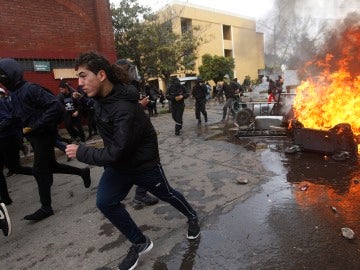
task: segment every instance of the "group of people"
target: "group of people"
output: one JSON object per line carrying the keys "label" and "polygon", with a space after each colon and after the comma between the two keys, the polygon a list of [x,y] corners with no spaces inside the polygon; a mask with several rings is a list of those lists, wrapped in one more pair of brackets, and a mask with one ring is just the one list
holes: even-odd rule
{"label": "group of people", "polygon": [[[95,118],[99,133],[104,143],[103,148],[97,148],[81,144],[68,144],[65,151],[68,158],[75,158],[84,163],[104,167],[104,171],[99,181],[96,199],[96,205],[108,220],[130,241],[132,245],[123,261],[119,263],[119,269],[135,269],[138,263],[139,257],[151,249],[153,244],[149,237],[143,234],[131,217],[122,202],[134,184],[146,191],[150,192],[158,198],[170,204],[187,218],[188,222],[187,239],[192,240],[198,238],[200,234],[200,228],[197,214],[182,194],[171,187],[161,166],[156,132],[149,118],[145,113],[143,107],[146,102],[140,100],[138,90],[131,82],[128,71],[116,63],[112,64],[103,56],[94,52],[81,53],[75,65],[79,78],[79,85],[85,94],[78,97],[79,101],[92,105],[95,111]],[[54,148],[57,136],[57,126],[64,114],[63,105],[58,98],[41,86],[27,82],[23,77],[23,70],[21,66],[15,59],[3,58],[0,62],[0,83],[11,93],[7,105],[9,114],[5,117],[1,116],[0,123],[8,125],[5,131],[13,130],[26,137],[34,150],[34,161],[31,173],[35,178],[38,186],[41,208],[24,218],[28,220],[39,221],[54,214],[51,204],[51,196],[50,191],[53,181],[53,173],[77,174],[82,177],[86,189],[91,185],[90,168],[81,169],[58,163],[55,158]],[[4,203],[0,203],[0,227],[7,236],[11,230],[10,219]],[[186,93],[174,88],[173,96],[178,105],[173,105],[181,111]],[[182,125],[182,119],[178,119],[176,130],[180,132]],[[73,117],[76,109],[69,106],[69,114]],[[3,156],[2,148],[0,152]]]}

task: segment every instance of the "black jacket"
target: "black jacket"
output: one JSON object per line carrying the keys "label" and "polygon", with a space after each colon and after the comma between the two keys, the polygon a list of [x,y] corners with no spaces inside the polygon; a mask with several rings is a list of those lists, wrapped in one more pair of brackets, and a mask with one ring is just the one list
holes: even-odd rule
{"label": "black jacket", "polygon": [[22,133],[21,124],[21,123],[18,118],[13,117],[9,99],[7,98],[0,98],[0,139],[16,136],[16,137],[20,137]]}
{"label": "black jacket", "polygon": [[64,109],[64,113],[68,114],[72,114],[76,111],[80,111],[80,102],[72,97],[73,92],[71,91],[70,90],[67,94],[59,93],[57,96],[58,99],[63,106],[65,110]]}
{"label": "black jacket", "polygon": [[51,92],[36,84],[32,84],[23,80],[23,72],[20,65],[12,59],[3,58],[0,62],[0,69],[5,72],[11,82],[9,85],[14,86],[9,90],[11,94],[11,101],[13,109],[13,114],[15,117],[20,119],[24,127],[31,127],[33,132],[39,132],[56,131],[57,126],[63,115],[63,110],[62,106],[55,96]]}
{"label": "black jacket", "polygon": [[196,83],[194,87],[193,88],[192,93],[193,97],[197,100],[205,100],[207,95],[207,86],[204,84]]}
{"label": "black jacket", "polygon": [[224,93],[226,98],[234,98],[236,90],[240,90],[238,84],[232,81],[231,80],[230,84],[224,82],[222,89],[220,91],[219,96],[220,96]]}
{"label": "black jacket", "polygon": [[78,160],[91,165],[115,167],[127,172],[137,172],[151,169],[160,162],[157,137],[155,130],[138,101],[138,91],[132,86],[115,85],[110,94],[103,98],[98,97],[94,98],[95,115],[98,129],[101,136],[104,142],[104,148],[97,148],[80,145],[77,154]]}
{"label": "black jacket", "polygon": [[[184,104],[184,100],[189,97],[189,94],[185,87],[178,82],[177,83],[171,84],[168,88],[166,94],[166,98],[172,102],[172,105],[183,104]],[[174,98],[177,96],[180,96],[178,95],[183,95],[183,99],[182,99],[178,101]]]}

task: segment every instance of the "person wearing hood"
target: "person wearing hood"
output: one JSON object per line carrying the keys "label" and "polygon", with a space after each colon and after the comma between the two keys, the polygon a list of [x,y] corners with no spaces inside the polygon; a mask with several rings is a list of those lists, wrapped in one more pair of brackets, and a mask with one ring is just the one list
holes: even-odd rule
{"label": "person wearing hood", "polygon": [[[6,205],[10,205],[12,203],[12,199],[10,197],[5,177],[3,171],[5,165],[12,173],[28,175],[32,175],[32,171],[31,167],[20,166],[20,157],[19,153],[21,145],[22,140],[21,127],[21,122],[12,115],[12,110],[10,101],[8,97],[0,98],[0,201]],[[5,92],[1,87],[0,93],[2,89]]]}
{"label": "person wearing hood", "polygon": [[106,58],[95,52],[81,53],[75,65],[79,78],[79,83],[88,96],[94,98],[95,102],[94,106],[99,133],[103,140],[104,148],[96,148],[88,146],[71,144],[67,146],[66,153],[71,158],[76,158],[80,161],[92,165],[103,166],[104,170],[98,185],[96,205],[105,216],[132,244],[125,259],[119,265],[119,269],[135,269],[138,262],[139,256],[149,251],[153,246],[152,240],[145,236],[132,219],[122,203],[133,185],[141,186],[160,199],[169,203],[188,218],[188,239],[196,239],[200,233],[200,228],[198,223],[197,214],[181,193],[173,189],[169,184],[166,178],[160,162],[157,135],[155,129],[138,101],[138,93],[133,85],[125,85],[117,74],[124,72],[119,66],[110,64]]}
{"label": "person wearing hood", "polygon": [[189,97],[189,93],[183,85],[181,85],[180,80],[176,77],[172,77],[170,81],[170,84],[166,92],[166,97],[170,102],[171,100],[171,107],[172,117],[175,122],[175,135],[180,135],[180,130],[182,129],[183,121],[183,116],[185,105],[185,104],[184,100]]}
{"label": "person wearing hood", "polygon": [[201,117],[200,113],[202,113],[203,114],[205,123],[208,121],[206,109],[206,99],[208,90],[207,87],[201,77],[198,77],[192,91],[192,94],[195,99],[195,114],[196,118],[198,121],[198,125],[201,125]]}
{"label": "person wearing hood", "polygon": [[2,58],[0,61],[0,83],[6,87],[11,94],[12,115],[21,121],[23,133],[30,143],[34,152],[34,160],[32,170],[33,175],[37,182],[41,204],[41,208],[31,214],[24,217],[25,220],[39,221],[48,217],[54,214],[51,203],[51,188],[53,181],[53,173],[69,174],[73,174],[81,176],[87,189],[91,183],[89,167],[82,169],[63,164],[57,163],[55,156],[54,148],[57,136],[57,125],[63,114],[63,110],[62,106],[55,96],[50,91],[36,84],[29,83],[23,79],[23,70],[20,64],[16,60],[9,58]]}

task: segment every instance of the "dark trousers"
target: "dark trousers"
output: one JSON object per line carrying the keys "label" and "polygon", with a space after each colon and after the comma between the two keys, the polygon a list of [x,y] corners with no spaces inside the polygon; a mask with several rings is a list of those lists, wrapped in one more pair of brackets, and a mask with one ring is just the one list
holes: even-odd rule
{"label": "dark trousers", "polygon": [[182,128],[183,122],[183,116],[185,105],[184,103],[180,103],[172,102],[171,105],[172,117],[175,122],[175,132],[179,132]]}
{"label": "dark trousers", "polygon": [[90,137],[95,133],[97,133],[97,129],[95,117],[95,109],[91,108],[90,110],[89,108],[88,115],[88,127],[89,137]]}
{"label": "dark trousers", "polygon": [[97,206],[109,221],[124,234],[130,242],[135,243],[143,238],[143,234],[132,219],[127,211],[120,202],[126,197],[133,185],[137,185],[142,187],[150,192],[161,200],[169,203],[184,215],[190,220],[198,219],[195,211],[186,200],[182,194],[170,187],[160,163],[152,169],[144,172],[134,173],[127,173],[111,167],[106,167],[99,183],[97,194]]}
{"label": "dark trousers", "polygon": [[150,100],[149,105],[148,103],[149,116],[153,116],[155,112],[155,115],[158,114],[157,109],[157,100]]}
{"label": "dark trousers", "polygon": [[74,117],[70,114],[72,113],[66,113],[64,119],[64,121],[65,127],[68,132],[72,138],[80,138],[80,140],[84,142],[85,140],[85,134],[83,128],[81,124],[81,118],[80,114],[76,117]]}
{"label": "dark trousers", "polygon": [[39,192],[40,200],[42,207],[47,209],[51,208],[51,187],[53,183],[53,173],[69,174],[73,174],[81,176],[83,172],[80,168],[58,163],[56,160],[54,148],[57,136],[57,131],[49,131],[45,133],[30,133],[27,138],[31,144],[34,152],[34,159],[32,171],[37,183]]}
{"label": "dark trousers", "polygon": [[201,117],[200,114],[201,112],[204,117],[205,122],[207,122],[207,118],[206,105],[206,100],[204,99],[196,99],[195,106],[195,115],[197,120],[201,121]]}
{"label": "dark trousers", "polygon": [[17,174],[32,175],[32,168],[23,166],[20,165],[20,158],[19,154],[21,143],[21,138],[14,136],[9,137],[0,139],[0,200],[5,200],[9,202],[10,198],[6,181],[3,171],[4,165],[12,172]]}
{"label": "dark trousers", "polygon": [[231,107],[235,99],[233,98],[227,98],[225,103],[223,107],[223,120],[225,120],[227,114],[227,110],[230,109],[233,116],[234,116],[234,113]]}

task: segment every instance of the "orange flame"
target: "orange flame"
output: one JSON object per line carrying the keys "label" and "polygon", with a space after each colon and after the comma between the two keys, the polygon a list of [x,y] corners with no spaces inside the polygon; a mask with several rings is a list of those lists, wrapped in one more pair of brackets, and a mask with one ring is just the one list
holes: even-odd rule
{"label": "orange flame", "polygon": [[303,124],[307,128],[312,128],[326,130],[340,123],[349,123],[352,127],[353,131],[356,135],[360,135],[360,76],[357,70],[350,70],[355,66],[359,67],[360,55],[359,56],[360,38],[360,27],[346,30],[344,33],[338,46],[341,50],[337,57],[331,54],[327,54],[324,60],[313,63],[308,63],[308,66],[315,65],[323,70],[318,77],[308,77],[296,90],[296,95],[293,106],[295,113],[295,118]]}

